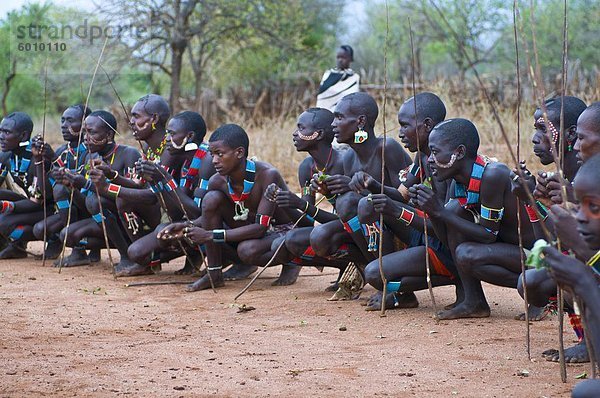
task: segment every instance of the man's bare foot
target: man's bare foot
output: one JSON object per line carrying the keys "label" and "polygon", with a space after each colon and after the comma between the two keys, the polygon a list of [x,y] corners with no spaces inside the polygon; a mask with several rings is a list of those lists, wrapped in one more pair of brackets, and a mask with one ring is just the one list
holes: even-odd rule
{"label": "man's bare foot", "polygon": [[101,261],[101,249],[91,249],[89,253],[89,258],[91,263],[96,263]]}
{"label": "man's bare foot", "polygon": [[283,265],[279,277],[270,285],[275,286],[286,286],[291,285],[295,283],[302,268],[301,266],[293,265]]}
{"label": "man's bare foot", "polygon": [[150,266],[137,264],[130,261],[122,259],[115,267],[115,276],[120,277],[126,277],[146,275],[150,275],[154,274]]}
{"label": "man's bare foot", "polygon": [[[189,292],[193,292],[201,290],[211,289],[211,283],[208,273],[192,284],[188,285],[187,290]],[[222,287],[224,286],[224,274],[219,269],[214,271],[209,271],[213,283],[215,288]]]}
{"label": "man's bare foot", "polygon": [[[90,260],[85,250],[79,249],[74,248],[69,256],[64,257],[63,260],[62,267],[71,267],[88,265],[90,264]],[[54,267],[61,267],[60,262],[60,258],[53,263]]]}
{"label": "man's bare foot", "polygon": [[231,281],[247,279],[251,275],[259,268],[256,266],[251,266],[240,264],[233,264],[228,270],[223,273],[223,279],[226,281]]}
{"label": "man's bare foot", "polygon": [[[566,363],[585,363],[589,362],[589,357],[585,341],[583,341],[571,347],[565,349],[564,354]],[[558,350],[545,350],[542,354],[548,361],[559,362],[559,354]]]}
{"label": "man's bare foot", "polygon": [[469,305],[463,301],[458,305],[451,309],[438,312],[436,315],[437,318],[441,320],[446,320],[466,318],[484,318],[490,316],[490,308],[486,303],[482,303],[478,305]]}
{"label": "man's bare foot", "polygon": [[[57,259],[60,255],[62,251],[62,241],[61,241],[57,239],[51,239],[53,240],[49,240],[47,246],[46,245],[44,256],[46,260],[53,260]],[[43,256],[38,259],[43,259]]]}
{"label": "man's bare foot", "polygon": [[[386,296],[386,301],[385,305],[386,309],[414,308],[416,308],[420,305],[415,295],[412,291],[407,293],[391,293]],[[379,311],[381,308],[381,299],[382,295],[381,293],[376,297],[372,296],[368,302],[365,311]]]}
{"label": "man's bare foot", "polygon": [[0,250],[0,259],[13,259],[26,258],[27,256],[27,252],[22,248],[18,246],[13,243],[9,243],[1,252]]}
{"label": "man's bare foot", "polygon": [[[529,321],[539,321],[543,320],[549,316],[551,312],[547,307],[537,307],[530,304],[528,310]],[[525,321],[525,312],[515,316],[514,319],[517,320]]]}

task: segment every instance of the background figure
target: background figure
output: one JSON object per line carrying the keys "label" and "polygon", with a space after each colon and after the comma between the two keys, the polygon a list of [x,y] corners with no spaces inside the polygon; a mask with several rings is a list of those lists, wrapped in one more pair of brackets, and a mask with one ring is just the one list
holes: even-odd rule
{"label": "background figure", "polygon": [[350,64],[353,60],[353,49],[348,45],[342,45],[338,50],[336,56],[336,68],[330,69],[325,72],[320,83],[317,99],[316,107],[328,109],[333,112],[336,105],[340,99],[346,95],[359,91],[360,76],[350,68]]}

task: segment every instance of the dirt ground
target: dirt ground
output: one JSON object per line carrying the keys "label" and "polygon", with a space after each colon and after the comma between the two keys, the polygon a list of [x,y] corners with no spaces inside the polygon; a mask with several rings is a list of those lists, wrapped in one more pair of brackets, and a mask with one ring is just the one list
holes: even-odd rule
{"label": "dirt ground", "polygon": [[[323,274],[312,268],[304,270],[296,284],[289,287],[270,287],[279,268],[270,269],[236,304],[232,298],[247,282],[230,282],[216,294],[211,291],[186,293],[183,285],[124,287],[127,282],[194,279],[171,274],[183,264],[181,260],[164,266],[161,275],[113,280],[106,258],[100,265],[57,270],[30,259],[0,262],[0,397],[77,396],[203,397],[327,396],[512,397],[567,397],[577,375],[590,369],[587,365],[568,365],[568,384],[561,383],[558,364],[547,362],[539,355],[544,349],[556,346],[557,318],[532,324],[532,361],[528,361],[525,350],[525,323],[512,319],[522,308],[522,302],[515,291],[485,285],[493,316],[489,319],[436,322],[432,319],[432,305],[427,292],[417,293],[422,306],[409,310],[389,311],[384,319],[377,313],[364,311],[358,302],[327,302],[329,294],[322,291],[337,274],[327,268]],[[439,288],[434,291],[438,305],[449,304],[453,298],[453,288]],[[237,313],[241,304],[256,307],[253,311]],[[565,336],[568,346],[573,340],[573,334],[567,330]],[[41,246],[30,245],[30,249],[39,253]],[[368,297],[373,289],[367,288],[362,297]]]}

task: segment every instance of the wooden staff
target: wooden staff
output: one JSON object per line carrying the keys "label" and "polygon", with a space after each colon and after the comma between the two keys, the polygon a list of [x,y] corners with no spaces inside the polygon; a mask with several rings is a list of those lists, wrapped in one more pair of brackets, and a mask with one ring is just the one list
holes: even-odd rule
{"label": "wooden staff", "polygon": [[[63,242],[63,246],[59,262],[59,273],[61,272],[63,264],[68,234],[71,218],[75,187],[71,187],[71,191],[69,203],[69,211],[67,217],[67,223],[65,229],[65,236]],[[106,37],[100,54],[97,61],[92,77],[90,85],[84,106],[81,125],[83,126],[85,115],[85,109],[87,109],[93,86],[98,69],[108,41],[108,37]],[[110,251],[110,247],[108,243],[108,239],[105,228],[103,228],[103,231],[108,252],[109,260],[114,273],[114,264],[112,260],[112,256]],[[75,162],[76,166],[79,157],[79,153],[83,132],[80,130],[75,158]],[[104,227],[104,219],[102,217],[102,223]]]}
{"label": "wooden staff", "polygon": [[46,114],[47,110],[47,68],[48,58],[46,58],[44,69],[44,102],[43,115],[42,138],[42,184],[42,190],[43,224],[43,241],[42,266],[45,267],[46,261],[47,228],[47,209],[46,205],[47,201],[46,188],[46,174],[44,154],[43,150],[45,145]]}
{"label": "wooden staff", "polygon": [[[409,33],[411,49],[412,79],[412,86],[415,122],[415,128],[417,143],[417,155],[421,179],[420,183],[423,184],[424,166],[422,160],[418,127],[418,119],[416,94],[416,84],[415,61],[413,35],[410,18],[408,18]],[[435,319],[437,315],[437,307],[432,285],[431,274],[429,249],[427,215],[424,213],[423,221],[424,225],[425,247],[425,254],[426,276],[428,289],[432,303],[434,315]]]}
{"label": "wooden staff", "polygon": [[[386,116],[387,94],[387,58],[389,29],[389,14],[388,1],[386,0],[385,4],[386,14],[386,33],[384,47],[384,79],[383,102],[382,112],[383,122],[383,144],[381,150],[381,194],[384,195],[385,177],[385,149],[387,141]],[[386,316],[387,279],[383,269],[383,235],[384,217],[382,212],[379,218],[380,229],[379,234],[378,259],[378,267],[383,286],[380,315],[382,317]]]}
{"label": "wooden staff", "polygon": [[[529,315],[528,311],[529,307],[527,291],[525,260],[525,255],[523,247],[522,228],[522,220],[520,210],[520,201],[517,197],[517,216],[518,236],[520,256],[521,269],[524,300],[526,331],[526,350],[529,361],[531,360],[530,337],[530,332]],[[517,107],[516,116],[517,122],[516,153],[517,159],[521,159],[520,152],[520,142],[521,138],[520,125],[521,89],[520,67],[517,28],[517,20],[518,0],[514,0],[513,5],[513,26],[515,50],[516,59],[515,60],[515,64],[517,80]]]}

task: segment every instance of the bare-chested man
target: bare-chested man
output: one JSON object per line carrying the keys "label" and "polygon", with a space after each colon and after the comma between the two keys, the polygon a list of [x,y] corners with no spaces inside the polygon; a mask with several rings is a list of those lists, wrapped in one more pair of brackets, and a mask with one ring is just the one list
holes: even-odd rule
{"label": "bare-chested man", "polygon": [[209,140],[209,148],[216,173],[209,181],[208,191],[202,201],[202,217],[193,223],[176,223],[166,228],[158,234],[159,239],[170,240],[183,238],[191,245],[205,245],[208,259],[208,273],[188,287],[189,292],[211,288],[211,278],[216,288],[225,285],[222,269],[226,261],[240,262],[254,265],[266,265],[273,254],[272,242],[291,226],[291,220],[283,210],[277,209],[275,203],[267,199],[264,194],[266,189],[270,184],[274,183],[284,190],[288,188],[279,172],[269,164],[248,159],[249,140],[247,134],[240,126],[233,124],[226,124],[214,131]]}
{"label": "bare-chested man", "polygon": [[[511,191],[510,169],[502,163],[488,161],[478,153],[479,137],[476,127],[467,119],[451,119],[437,125],[429,136],[430,155],[428,160],[433,176],[440,180],[452,180],[450,191],[451,200],[445,205],[430,188],[422,184],[410,188],[411,201],[430,216],[438,237],[444,237],[453,255],[464,290],[464,299],[452,308],[438,313],[439,319],[451,319],[490,316],[490,309],[481,285],[482,281],[502,286],[516,288],[521,269],[521,253],[518,243],[517,220],[516,211],[522,211],[522,220],[527,218],[525,210],[518,205]],[[532,247],[534,238],[530,223],[522,227],[524,248]]]}

